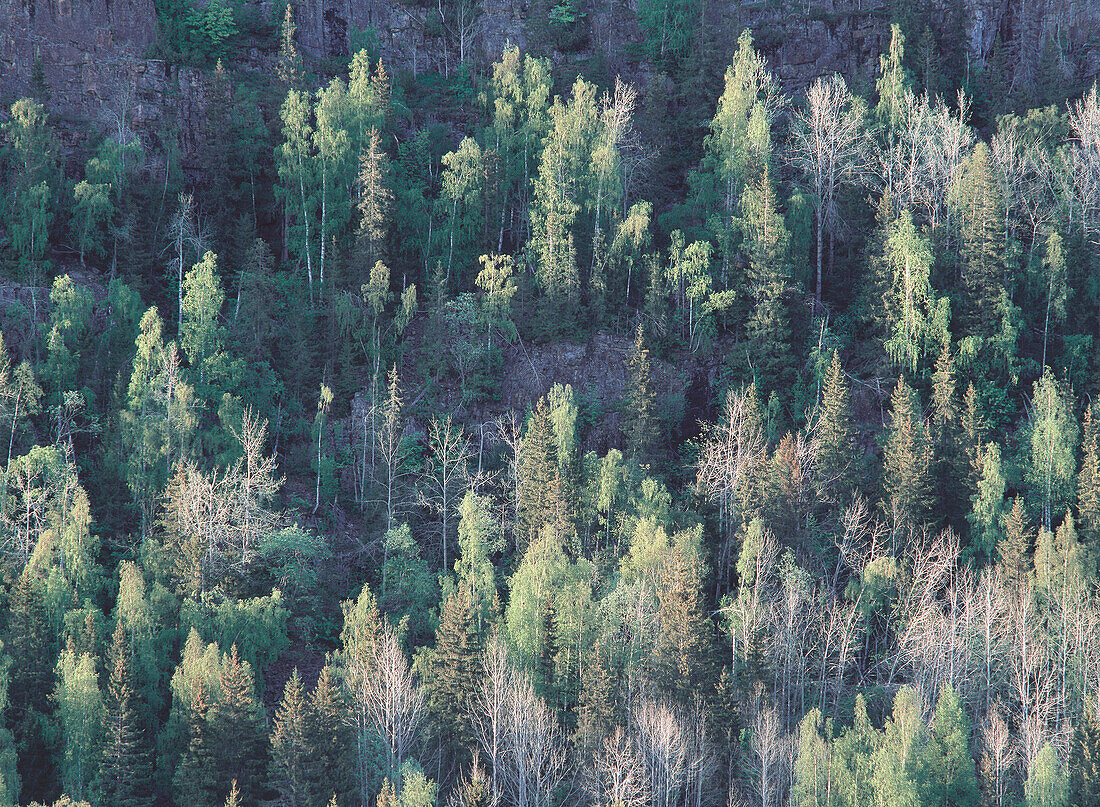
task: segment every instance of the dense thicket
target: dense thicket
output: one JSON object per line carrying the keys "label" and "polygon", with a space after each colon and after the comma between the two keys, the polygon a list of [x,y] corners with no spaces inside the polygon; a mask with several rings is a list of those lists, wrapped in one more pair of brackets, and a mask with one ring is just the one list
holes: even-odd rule
{"label": "dense thicket", "polygon": [[[1100,370],[1100,103],[1095,86],[1068,101],[992,116],[1008,102],[984,86],[977,129],[970,84],[959,89],[895,27],[874,88],[861,97],[835,75],[788,99],[746,31],[712,99],[692,100],[712,67],[692,56],[688,3],[640,3],[650,55],[669,72],[644,88],[584,77],[510,45],[485,73],[395,77],[364,49],[333,75],[300,55],[288,6],[271,82],[244,81],[218,61],[191,173],[138,137],[126,121],[69,152],[40,100],[17,100],[4,120],[0,388],[0,583],[0,804],[85,801],[95,805],[281,805],[702,807],[707,804],[1092,806],[1100,792],[1100,411],[1091,403]],[[214,1],[173,29],[179,10],[161,3],[163,45],[200,64],[230,52],[234,12]],[[552,365],[563,343],[586,343],[603,376],[576,389]],[[549,10],[555,48],[565,52],[585,13],[571,2]]]}

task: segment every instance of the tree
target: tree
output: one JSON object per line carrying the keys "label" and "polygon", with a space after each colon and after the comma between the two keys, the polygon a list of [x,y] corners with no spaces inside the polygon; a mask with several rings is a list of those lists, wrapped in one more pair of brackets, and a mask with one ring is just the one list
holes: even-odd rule
{"label": "tree", "polygon": [[476,218],[479,208],[478,202],[483,190],[483,179],[485,172],[485,156],[476,140],[468,137],[462,140],[457,149],[442,156],[443,171],[441,178],[441,189],[440,202],[447,203],[449,224],[447,229],[448,253],[445,284],[449,285],[454,263],[455,244],[457,234],[461,255],[468,250],[468,243],[477,229]]}
{"label": "tree", "polygon": [[544,525],[555,522],[557,492],[560,488],[555,442],[552,434],[549,413],[545,398],[540,398],[535,406],[517,450],[516,472],[517,479],[515,539],[518,551],[523,549],[537,537]]}
{"label": "tree", "polygon": [[432,618],[431,611],[438,601],[438,586],[435,578],[421,556],[420,546],[413,536],[407,523],[403,523],[386,532],[384,540],[386,559],[382,570],[386,586],[379,598],[379,608],[395,622],[403,625],[403,630],[407,630],[412,641],[420,642],[431,633]]}
{"label": "tree", "polygon": [[656,396],[651,375],[649,352],[645,345],[643,329],[639,322],[632,351],[628,360],[629,378],[624,404],[623,431],[629,456],[640,464],[647,466],[654,461],[659,433],[656,409]]}
{"label": "tree", "polygon": [[[284,204],[285,232],[284,239],[294,244],[295,253],[300,265],[304,257],[311,300],[313,293],[312,253],[313,249],[311,224],[318,206],[317,175],[311,100],[308,93],[291,88],[281,109],[284,142],[277,151],[276,158],[280,182],[277,191]],[[294,224],[291,231],[291,220]]]}
{"label": "tree", "polygon": [[796,807],[825,807],[829,804],[832,787],[832,767],[830,757],[830,737],[822,735],[823,727],[827,732],[820,710],[815,708],[810,710],[803,718],[798,727],[797,748],[793,771],[794,777],[791,794],[792,804]]}
{"label": "tree", "polygon": [[493,65],[490,91],[492,120],[487,137],[498,157],[501,173],[500,223],[496,250],[502,252],[506,233],[514,245],[523,242],[530,232],[530,181],[540,164],[539,153],[545,133],[549,127],[548,103],[552,86],[550,60],[521,53],[517,46],[507,43],[499,60]]}
{"label": "tree", "polygon": [[923,767],[924,753],[928,730],[921,714],[920,697],[912,687],[903,687],[895,696],[891,718],[886,721],[882,742],[872,756],[872,786],[875,796],[875,803],[886,805],[920,805],[925,775]]}
{"label": "tree", "polygon": [[382,618],[375,598],[368,586],[364,585],[356,600],[342,602],[344,624],[341,634],[341,657],[351,701],[351,719],[355,736],[356,758],[355,762],[356,784],[364,799],[373,778],[375,734],[370,706],[372,688],[378,680],[377,653],[383,630]]}
{"label": "tree", "polygon": [[1057,381],[1050,369],[1046,368],[1041,378],[1034,383],[1028,436],[1029,448],[1029,461],[1026,471],[1026,478],[1041,505],[1040,512],[1041,525],[1047,530],[1051,530],[1051,514],[1070,501],[1076,469],[1075,455],[1080,430],[1071,408],[1071,397]]}
{"label": "tree", "polygon": [[768,129],[779,102],[778,84],[766,68],[764,60],[754,47],[751,33],[747,29],[739,36],[737,51],[725,74],[723,92],[718,102],[715,115],[710,124],[710,132],[704,140],[707,156],[705,169],[712,179],[718,215],[707,223],[717,237],[724,261],[724,280],[732,261],[733,218],[752,170],[753,150],[750,146],[750,129]]}
{"label": "tree", "polygon": [[222,658],[221,685],[222,697],[211,721],[212,735],[212,749],[216,760],[218,773],[218,792],[225,792],[225,785],[234,778],[238,779],[243,798],[250,804],[258,803],[263,787],[267,766],[267,735],[262,707],[255,699],[252,666],[240,658],[236,644],[233,644],[229,653]]}
{"label": "tree", "polygon": [[4,217],[14,250],[21,264],[29,268],[36,268],[38,262],[45,254],[48,247],[48,233],[53,217],[53,190],[56,168],[56,150],[45,109],[39,102],[24,97],[10,106],[10,117],[0,127],[8,143],[6,162],[13,178],[10,201],[5,206]]}
{"label": "tree", "polygon": [[813,428],[816,479],[820,496],[827,504],[840,505],[846,500],[854,485],[854,438],[851,420],[849,387],[840,361],[838,352],[834,351],[826,375],[819,413]]}
{"label": "tree", "polygon": [[373,649],[373,677],[367,681],[363,691],[365,711],[373,728],[385,746],[387,775],[391,780],[400,769],[417,736],[425,709],[425,694],[407,660],[396,629],[386,623]]}
{"label": "tree", "polygon": [[789,277],[789,253],[790,236],[782,216],[777,209],[774,187],[766,162],[761,174],[750,177],[741,200],[741,219],[748,257],[748,289],[754,304],[747,326],[748,333],[754,357],[762,377],[771,376],[776,386],[782,389],[791,334],[785,299]]}
{"label": "tree", "polygon": [[188,711],[188,744],[173,778],[173,783],[178,803],[192,805],[196,807],[215,807],[220,799],[216,753],[213,746],[211,705],[207,698],[205,682],[199,677],[192,689],[191,699]]}
{"label": "tree", "polygon": [[184,290],[180,336],[180,345],[193,371],[197,370],[200,383],[205,380],[214,381],[209,376],[213,358],[224,348],[224,330],[218,323],[224,299],[224,293],[217,271],[217,255],[208,251],[201,261],[188,271],[184,280]]}
{"label": "tree", "polygon": [[1077,807],[1100,804],[1100,729],[1095,712],[1090,710],[1078,723],[1073,732],[1068,764],[1069,778],[1069,799],[1071,804]]}
{"label": "tree", "polygon": [[1093,563],[1100,559],[1100,425],[1097,407],[1091,404],[1085,409],[1082,427],[1082,456],[1080,469],[1077,479],[1077,508],[1080,533]]}
{"label": "tree", "polygon": [[979,794],[974,762],[969,750],[970,723],[953,688],[948,684],[942,688],[938,698],[926,747],[923,752],[922,766],[926,782],[923,803],[943,807],[968,807],[979,802]]}
{"label": "tree", "polygon": [[511,256],[494,254],[480,256],[478,260],[483,268],[477,275],[475,283],[483,292],[483,304],[487,335],[487,350],[492,351],[492,334],[494,326],[502,332],[506,339],[515,335],[516,329],[511,320],[511,301],[518,289],[513,278],[515,263]]}
{"label": "tree", "polygon": [[344,685],[331,664],[326,664],[319,674],[309,701],[307,729],[307,744],[312,756],[308,770],[311,792],[318,797],[329,791],[342,803],[349,803],[353,789],[353,773],[355,766],[351,756],[351,749],[355,741],[349,719],[350,712]]}
{"label": "tree", "polygon": [[996,443],[988,443],[984,449],[981,460],[982,474],[978,484],[978,492],[971,497],[972,508],[967,517],[971,530],[971,541],[976,551],[987,560],[993,559],[1003,539],[1005,479],[1002,469],[1000,446]]}
{"label": "tree", "polygon": [[310,768],[315,752],[310,743],[309,728],[309,707],[300,675],[296,667],[285,685],[282,699],[276,712],[271,739],[271,761],[269,781],[280,796],[280,803],[289,807],[310,807],[318,801],[317,795],[311,791]]}
{"label": "tree", "polygon": [[945,345],[949,342],[948,323],[950,314],[949,303],[945,297],[937,297],[930,283],[932,260],[931,243],[917,231],[909,211],[902,212],[891,228],[887,243],[887,260],[892,272],[892,282],[884,301],[889,335],[884,344],[887,353],[897,366],[910,373],[915,373],[921,359],[938,345]]}
{"label": "tree", "polygon": [[102,741],[103,702],[98,682],[94,657],[86,653],[78,655],[71,649],[66,649],[60,656],[57,667],[58,684],[55,692],[63,739],[63,754],[61,762],[62,784],[64,791],[82,800],[87,794],[99,763]]}
{"label": "tree", "polygon": [[466,436],[462,426],[453,424],[452,418],[448,415],[445,419],[431,418],[428,427],[428,454],[426,458],[423,484],[432,491],[426,500],[433,511],[440,515],[440,544],[443,570],[448,570],[448,551],[451,517],[455,504],[463,494],[463,488],[466,483],[468,470],[467,465],[471,455],[470,438]]}
{"label": "tree", "polygon": [[691,696],[709,683],[709,663],[711,627],[702,598],[703,572],[700,551],[677,545],[668,552],[657,591],[660,625],[657,641],[655,665],[660,672],[661,688],[686,706]]}
{"label": "tree", "polygon": [[371,127],[367,147],[359,156],[359,198],[358,207],[360,214],[359,235],[366,242],[368,262],[380,261],[383,256],[383,246],[389,227],[389,209],[393,199],[393,193],[389,185],[389,159],[381,147],[381,137],[377,127]]}
{"label": "tree", "polygon": [[900,376],[891,400],[891,426],[884,454],[883,484],[886,495],[885,505],[896,530],[914,529],[921,524],[931,503],[930,474],[932,455],[932,448],[926,425],[920,417],[915,394]]}
{"label": "tree", "polygon": [[122,619],[118,619],[113,633],[108,655],[108,682],[105,701],[104,716],[105,735],[101,763],[96,781],[95,789],[101,802],[119,807],[135,807],[147,803],[144,783],[149,773],[146,767],[146,755],[142,746],[143,732],[135,707],[135,695],[131,665],[132,655],[130,644]]}
{"label": "tree", "polygon": [[1047,350],[1049,330],[1052,318],[1057,323],[1065,322],[1068,285],[1067,287],[1066,263],[1061,235],[1056,231],[1051,231],[1047,237],[1045,254],[1042,265],[1046,281],[1046,294],[1043,336],[1043,346],[1041,366],[1047,367]]}
{"label": "tree", "polygon": [[317,512],[320,502],[322,482],[322,475],[331,479],[334,470],[330,463],[326,463],[323,454],[323,441],[327,416],[333,400],[333,393],[330,387],[322,382],[320,389],[313,429],[316,441],[315,470],[315,496],[313,512]]}
{"label": "tree", "polygon": [[989,147],[980,141],[968,159],[964,161],[951,192],[959,227],[962,289],[964,293],[962,312],[964,325],[975,335],[984,339],[991,338],[999,325],[1002,314],[1001,296],[1004,285],[1004,202],[993,178]]}
{"label": "tree", "polygon": [[1025,582],[1030,567],[1028,556],[1033,538],[1021,497],[1015,497],[1011,507],[1004,518],[1003,539],[997,548],[997,559],[1004,572],[1009,586],[1019,586]]}
{"label": "tree", "polygon": [[794,163],[811,179],[816,227],[816,276],[815,299],[821,302],[824,253],[824,232],[829,229],[831,242],[835,237],[835,230],[841,222],[836,196],[844,181],[853,177],[857,169],[865,110],[862,100],[850,93],[844,80],[838,73],[830,77],[816,79],[807,92],[806,109],[796,113],[792,133]]}
{"label": "tree", "polygon": [[1057,753],[1053,746],[1047,742],[1030,765],[1024,789],[1026,807],[1069,807],[1068,780]]}
{"label": "tree", "polygon": [[480,672],[480,660],[486,636],[478,630],[477,616],[468,585],[460,583],[443,602],[436,637],[436,643],[428,658],[426,682],[428,712],[434,725],[434,734],[442,748],[458,759],[464,759],[468,749],[475,745],[475,737],[471,720],[470,700],[476,691]]}
{"label": "tree", "polygon": [[550,126],[543,147],[538,173],[533,182],[534,199],[531,208],[531,246],[536,260],[536,277],[551,306],[551,315],[568,322],[575,320],[575,312],[569,305],[578,299],[580,291],[574,228],[576,217],[583,207],[586,172],[590,157],[591,142],[597,122],[596,87],[579,77],[572,87],[572,96],[567,105],[557,98],[550,110]]}
{"label": "tree", "polygon": [[490,554],[500,550],[503,544],[500,533],[500,527],[491,510],[492,504],[491,499],[468,490],[458,507],[459,520],[458,535],[459,556],[455,563],[454,570],[457,576],[459,587],[465,587],[468,596],[477,634],[484,640],[488,635],[490,625],[498,618],[500,605],[495,584],[495,569]]}

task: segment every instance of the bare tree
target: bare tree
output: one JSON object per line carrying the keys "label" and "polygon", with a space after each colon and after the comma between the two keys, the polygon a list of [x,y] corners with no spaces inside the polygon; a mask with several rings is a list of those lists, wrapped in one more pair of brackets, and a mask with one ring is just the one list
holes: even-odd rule
{"label": "bare tree", "polygon": [[515,671],[511,677],[505,708],[504,754],[501,778],[507,787],[513,807],[550,807],[555,791],[565,776],[567,760],[565,738],[553,714],[543,699],[536,694],[529,678],[524,672]]}
{"label": "bare tree", "polygon": [[471,439],[465,434],[462,426],[453,424],[451,415],[441,419],[434,417],[430,420],[428,428],[428,453],[425,459],[425,470],[421,480],[426,493],[420,492],[421,500],[440,517],[440,543],[442,555],[442,570],[446,573],[448,569],[448,550],[450,518],[456,502],[461,499],[468,476],[467,464],[472,456]]}
{"label": "bare tree", "polygon": [[503,785],[502,780],[505,752],[505,739],[508,715],[507,706],[514,673],[504,641],[498,633],[493,633],[482,657],[482,675],[480,689],[473,695],[470,705],[474,733],[491,769],[490,788],[490,806],[495,807],[500,803]]}
{"label": "bare tree", "polygon": [[688,769],[689,731],[682,717],[673,706],[643,698],[635,701],[630,710],[630,727],[648,780],[649,804],[653,807],[672,807],[680,803],[681,793],[686,781]]}
{"label": "bare tree", "polygon": [[816,302],[821,302],[824,234],[827,228],[832,238],[840,218],[835,195],[842,182],[857,172],[861,152],[860,143],[865,110],[862,101],[850,93],[844,80],[838,73],[828,78],[820,78],[807,90],[807,108],[794,114],[792,162],[811,178],[814,195],[813,203],[816,221]]}
{"label": "bare tree", "polygon": [[203,244],[196,219],[194,199],[190,193],[181,192],[178,199],[179,205],[178,210],[170,225],[169,230],[175,255],[173,262],[177,277],[177,332],[182,332],[182,307],[185,264],[185,251],[189,249],[197,261],[202,254]]}
{"label": "bare tree", "polygon": [[720,569],[726,569],[730,563],[737,530],[740,524],[743,507],[750,495],[750,486],[757,468],[764,461],[766,445],[754,387],[750,387],[739,392],[732,390],[728,392],[720,423],[706,430],[697,469],[697,483],[700,490],[710,499],[718,503],[720,521],[725,527],[725,536],[718,561]]}
{"label": "bare tree", "polygon": [[595,807],[645,807],[649,804],[650,794],[645,769],[636,748],[622,728],[617,726],[612,734],[604,738],[602,745],[597,751],[587,772],[586,789]]}
{"label": "bare tree", "polygon": [[418,736],[418,730],[425,713],[425,694],[408,662],[397,629],[387,623],[374,647],[373,675],[365,677],[359,694],[363,701],[362,705],[370,721],[386,748],[388,773],[391,777],[400,767]]}
{"label": "bare tree", "polygon": [[780,720],[775,709],[769,705],[759,709],[753,722],[751,744],[758,761],[758,787],[761,807],[770,807],[774,804],[780,804],[782,768],[787,740],[782,732]]}

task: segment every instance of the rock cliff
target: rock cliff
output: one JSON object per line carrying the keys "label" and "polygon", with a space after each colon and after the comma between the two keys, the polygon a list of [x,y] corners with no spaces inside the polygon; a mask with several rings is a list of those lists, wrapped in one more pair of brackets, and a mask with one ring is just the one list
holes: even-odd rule
{"label": "rock cliff", "polygon": [[[204,72],[149,58],[158,34],[153,0],[0,0],[0,101],[7,103],[31,90],[37,58],[50,96],[51,113],[64,120],[115,125],[124,120],[152,145],[167,132],[178,131],[186,153],[190,142],[188,121],[203,105]],[[465,21],[458,15],[472,0],[424,4],[416,0],[300,0],[296,4],[299,46],[322,65],[342,56],[368,32],[391,71],[451,71],[463,55],[481,62],[496,57],[506,40],[524,46],[545,17],[547,5],[536,0],[482,0],[480,15]],[[837,71],[866,84],[873,76],[888,35],[888,10],[883,0],[711,0],[706,5],[706,24],[712,28],[716,62],[732,57],[738,31],[747,26],[756,32],[758,43],[789,91],[798,91],[816,75]],[[933,0],[933,20],[942,35],[961,23],[965,30],[951,32],[965,46],[971,67],[989,58],[1000,35],[1014,82],[1032,82],[1046,41],[1057,43],[1056,54],[1066,74],[1080,81],[1100,74],[1100,0]],[[635,16],[637,0],[590,0],[585,35],[578,58],[600,58],[607,68],[645,84],[647,65],[623,56],[643,38]],[[270,60],[251,58],[245,68],[267,69]],[[258,13],[271,14],[268,0],[259,0]],[[950,2],[963,3],[953,15]]]}

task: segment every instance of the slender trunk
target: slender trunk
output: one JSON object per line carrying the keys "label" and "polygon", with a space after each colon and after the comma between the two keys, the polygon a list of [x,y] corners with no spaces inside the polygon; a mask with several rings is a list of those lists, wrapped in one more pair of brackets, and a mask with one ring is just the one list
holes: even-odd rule
{"label": "slender trunk", "polygon": [[815,301],[819,306],[821,302],[822,282],[823,248],[823,211],[821,205],[818,205],[816,209],[817,224],[816,243],[817,253]]}
{"label": "slender trunk", "polygon": [[299,153],[298,158],[300,195],[303,221],[305,233],[305,251],[310,299],[311,306],[313,302],[313,287],[312,283],[313,277],[311,260],[309,215],[306,203],[306,198],[304,188],[304,181],[302,159]]}

